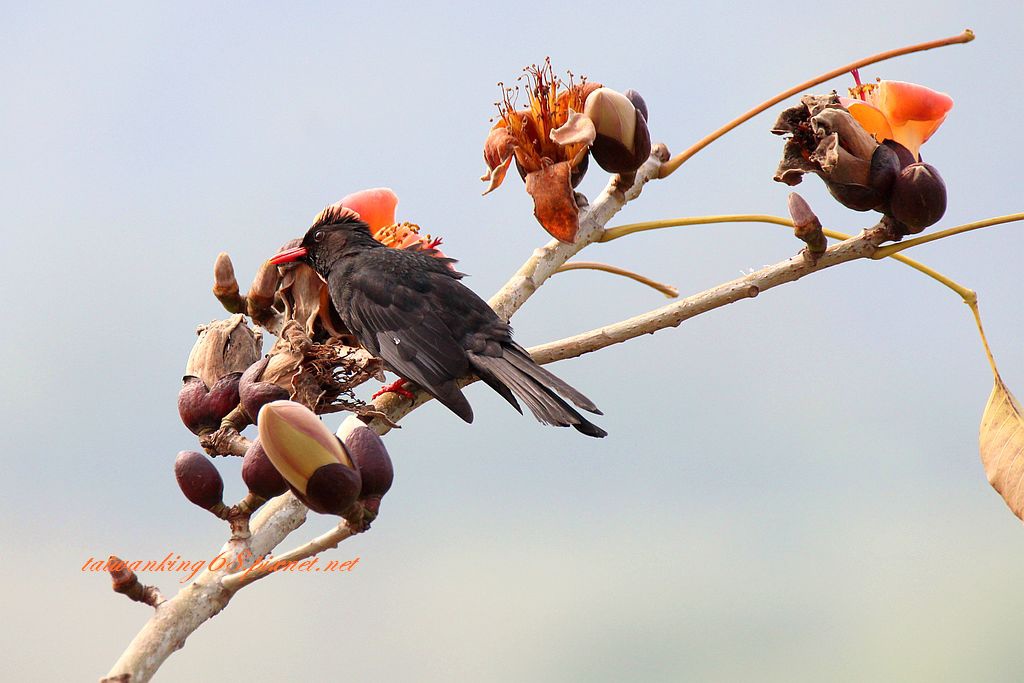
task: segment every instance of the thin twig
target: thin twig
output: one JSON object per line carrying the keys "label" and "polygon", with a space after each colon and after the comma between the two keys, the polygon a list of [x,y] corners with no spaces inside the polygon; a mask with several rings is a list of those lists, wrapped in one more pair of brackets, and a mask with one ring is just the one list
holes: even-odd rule
{"label": "thin twig", "polygon": [[610,273],[628,278],[652,288],[670,298],[678,297],[678,289],[673,286],[658,282],[647,277],[620,267],[597,262],[583,261],[574,261],[562,265],[556,272],[564,272],[572,270],[595,270]]}
{"label": "thin twig", "polygon": [[226,576],[221,579],[222,584],[228,591],[234,592],[245,586],[250,584],[275,572],[275,567],[282,567],[309,558],[329,549],[338,547],[341,542],[355,534],[344,520],[335,528],[294,549],[272,558],[254,558],[254,563],[244,570]]}
{"label": "thin twig", "polygon": [[1024,220],[1024,213],[1016,213],[969,223],[894,244],[883,247],[872,257],[876,259],[884,258],[909,248],[966,232],[1011,222]]}

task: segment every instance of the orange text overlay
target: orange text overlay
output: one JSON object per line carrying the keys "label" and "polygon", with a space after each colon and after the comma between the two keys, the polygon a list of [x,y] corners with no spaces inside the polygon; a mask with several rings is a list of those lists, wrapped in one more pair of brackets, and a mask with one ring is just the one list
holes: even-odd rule
{"label": "orange text overlay", "polygon": [[317,556],[300,560],[278,560],[269,555],[255,558],[251,552],[244,549],[237,553],[225,551],[209,560],[187,560],[172,552],[161,560],[104,560],[91,557],[82,565],[81,572],[108,572],[126,569],[136,572],[169,572],[186,574],[179,582],[184,583],[191,580],[202,570],[250,573],[254,571],[321,573],[351,572],[359,561],[360,557],[344,561],[333,560],[322,563]]}

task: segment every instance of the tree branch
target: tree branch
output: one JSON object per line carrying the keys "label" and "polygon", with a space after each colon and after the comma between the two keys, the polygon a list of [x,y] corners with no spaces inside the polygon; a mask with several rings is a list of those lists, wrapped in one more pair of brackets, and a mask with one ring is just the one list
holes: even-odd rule
{"label": "tree branch", "polygon": [[830,247],[817,259],[813,261],[801,254],[755,272],[630,319],[567,338],[531,348],[530,353],[538,363],[548,363],[575,357],[670,327],[676,327],[685,320],[709,311],[743,299],[756,297],[760,292],[801,278],[808,274],[853,260],[872,257],[882,242],[889,238],[889,229],[880,224],[855,237]]}

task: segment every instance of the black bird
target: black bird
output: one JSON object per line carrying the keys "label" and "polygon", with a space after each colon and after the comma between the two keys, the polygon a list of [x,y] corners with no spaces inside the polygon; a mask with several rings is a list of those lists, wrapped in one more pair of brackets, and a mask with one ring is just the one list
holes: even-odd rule
{"label": "black bird", "polygon": [[453,259],[436,257],[432,249],[390,249],[373,238],[367,225],[350,211],[326,212],[309,230],[298,247],[284,251],[269,260],[276,264],[300,260],[314,268],[327,284],[333,305],[349,330],[371,354],[383,360],[398,376],[417,384],[468,423],[473,421],[473,411],[456,380],[474,373],[521,413],[518,396],[541,423],[560,426],[571,426],[587,436],[604,437],[606,432],[586,419],[563,399],[591,413],[602,414],[591,400],[533,361],[528,352],[513,340],[511,328],[482,299],[458,280],[464,276],[452,268]]}

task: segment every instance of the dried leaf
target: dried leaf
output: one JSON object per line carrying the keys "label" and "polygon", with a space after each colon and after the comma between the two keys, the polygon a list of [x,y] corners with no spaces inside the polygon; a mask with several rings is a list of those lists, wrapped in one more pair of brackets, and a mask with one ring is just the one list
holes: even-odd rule
{"label": "dried leaf", "polygon": [[984,412],[980,429],[980,454],[989,482],[1000,494],[1017,517],[1024,519],[1024,416],[1020,405],[997,374],[994,387]]}
{"label": "dried leaf", "polygon": [[526,177],[526,190],[533,197],[535,204],[535,216],[543,227],[553,236],[562,242],[571,243],[575,240],[578,229],[578,217],[579,211],[575,201],[573,188],[570,182],[571,169],[569,162],[559,162],[537,171],[528,173]]}

